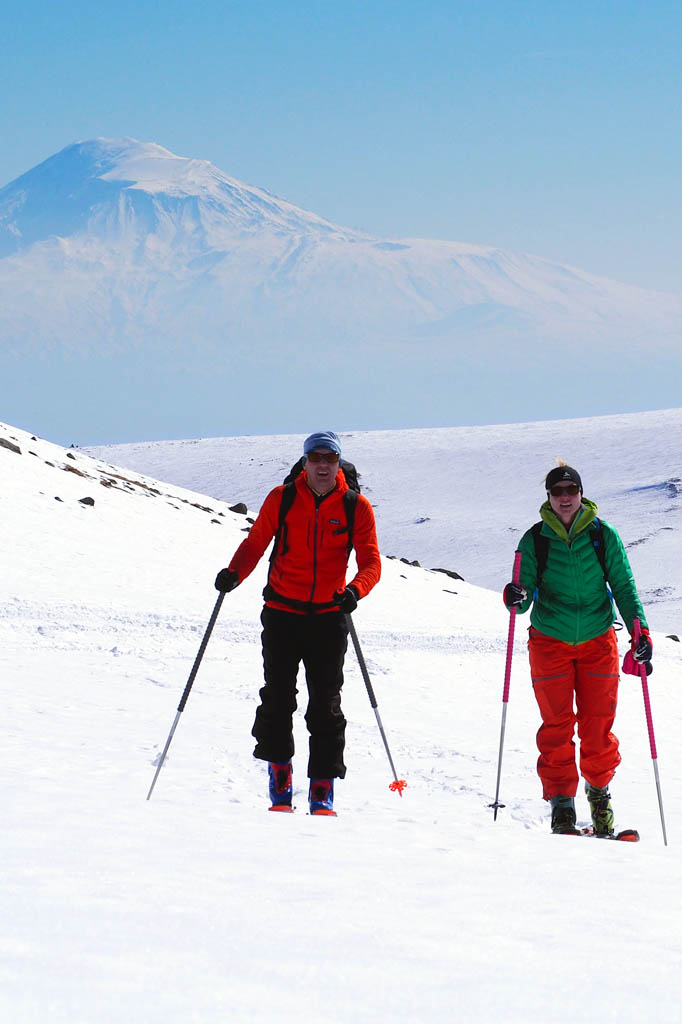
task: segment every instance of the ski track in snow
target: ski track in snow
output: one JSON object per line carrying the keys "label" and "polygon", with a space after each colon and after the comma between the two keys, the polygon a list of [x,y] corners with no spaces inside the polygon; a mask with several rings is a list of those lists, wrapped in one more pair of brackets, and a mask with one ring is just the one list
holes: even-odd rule
{"label": "ski track in snow", "polygon": [[[139,485],[102,486],[112,467],[77,450],[70,461],[89,476],[62,472],[68,453],[11,427],[0,427],[22,454],[0,448],[0,514],[6,532],[0,580],[0,677],[3,681],[3,871],[0,954],[0,1019],[21,1024],[151,1022],[447,1022],[680,1021],[682,947],[678,846],[682,808],[679,689],[682,647],[655,629],[655,672],[649,679],[669,843],[663,846],[640,682],[624,676],[616,725],[624,759],[612,786],[618,827],[639,827],[643,840],[636,846],[551,836],[535,770],[537,713],[528,678],[524,618],[517,619],[498,818],[493,817],[508,619],[497,592],[385,558],[383,580],[354,616],[398,775],[409,783],[402,797],[389,790],[390,768],[352,649],[346,662],[347,778],[337,784],[337,819],[312,819],[306,814],[305,731],[301,710],[296,716],[295,815],[268,815],[264,766],[252,758],[251,728],[262,672],[258,620],[265,567],[226,599],[151,801],[144,800],[215,601],[213,578],[243,536],[244,517],[179,481],[193,471],[184,446],[175,447],[164,482],[124,472]],[[668,428],[646,454],[650,477],[671,476]],[[396,507],[402,492],[375,481],[370,459],[358,458],[380,507]],[[448,489],[454,525],[471,518],[472,488]],[[679,521],[676,510],[667,518],[671,576],[679,580]],[[612,492],[605,463],[590,470],[595,494]],[[280,462],[281,442],[258,438],[258,447]],[[504,562],[510,564],[517,532],[504,533]],[[671,602],[664,631],[679,622],[679,604]],[[612,521],[629,529],[626,503]],[[465,553],[474,565],[479,542],[475,535]],[[587,822],[587,803],[578,793],[579,820]],[[656,437],[644,416],[639,436]],[[534,515],[510,510],[521,526]]]}

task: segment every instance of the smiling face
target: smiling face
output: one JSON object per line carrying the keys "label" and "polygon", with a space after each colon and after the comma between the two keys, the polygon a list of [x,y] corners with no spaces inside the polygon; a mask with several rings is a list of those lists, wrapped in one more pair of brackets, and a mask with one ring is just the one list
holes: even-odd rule
{"label": "smiling face", "polygon": [[[333,488],[339,468],[339,457],[328,449],[318,448],[307,454],[305,468],[307,472],[307,480],[312,489],[319,494],[325,494]],[[328,462],[328,457],[332,457],[336,461]]]}
{"label": "smiling face", "polygon": [[574,482],[560,483],[553,486],[549,492],[549,499],[551,507],[564,526],[568,527],[574,520],[580,508],[582,495],[579,488]]}

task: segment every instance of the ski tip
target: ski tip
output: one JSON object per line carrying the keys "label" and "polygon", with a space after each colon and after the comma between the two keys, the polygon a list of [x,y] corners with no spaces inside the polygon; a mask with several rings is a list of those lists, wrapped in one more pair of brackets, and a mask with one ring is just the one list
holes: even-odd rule
{"label": "ski tip", "polygon": [[293,813],[293,807],[289,805],[273,805],[268,808],[268,811],[273,812],[278,812]]}
{"label": "ski tip", "polygon": [[633,842],[640,842],[640,836],[637,830],[633,829],[627,829],[619,832],[613,838],[620,841]]}

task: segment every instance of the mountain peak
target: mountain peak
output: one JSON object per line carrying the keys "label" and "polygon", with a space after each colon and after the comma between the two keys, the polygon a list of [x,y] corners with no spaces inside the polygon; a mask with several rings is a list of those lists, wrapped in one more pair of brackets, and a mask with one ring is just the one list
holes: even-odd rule
{"label": "mountain peak", "polygon": [[[143,219],[145,232],[155,231],[155,221],[184,219],[178,203],[202,208],[199,214],[192,213],[197,221],[237,232],[263,230],[346,236],[359,234],[347,231],[264,190],[230,177],[206,160],[180,157],[158,144],[125,137],[113,139],[99,138],[72,143],[0,190],[0,258],[55,236],[66,239],[106,224],[108,238],[115,222],[128,228],[133,221]],[[149,221],[149,201],[157,211]]]}

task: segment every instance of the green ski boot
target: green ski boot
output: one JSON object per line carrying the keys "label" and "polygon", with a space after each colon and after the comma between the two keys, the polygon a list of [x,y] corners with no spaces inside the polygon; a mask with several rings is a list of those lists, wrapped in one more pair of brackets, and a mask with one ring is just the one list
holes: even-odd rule
{"label": "green ski boot", "polygon": [[608,787],[599,788],[586,783],[585,790],[590,808],[592,821],[595,835],[604,837],[614,835],[614,813],[611,805]]}

